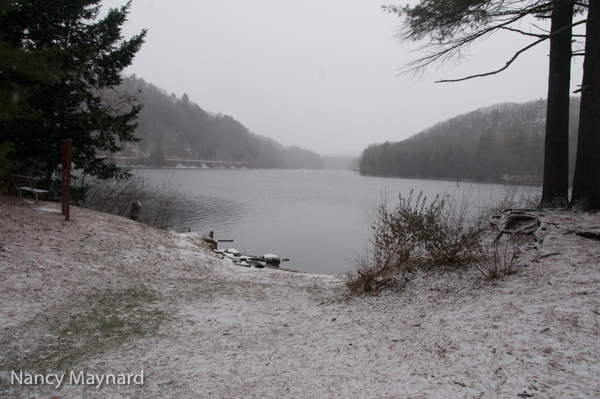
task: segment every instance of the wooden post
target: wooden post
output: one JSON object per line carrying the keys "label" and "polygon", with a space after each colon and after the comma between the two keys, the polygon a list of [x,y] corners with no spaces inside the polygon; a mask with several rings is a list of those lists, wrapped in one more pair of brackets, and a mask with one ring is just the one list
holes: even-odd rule
{"label": "wooden post", "polygon": [[66,214],[65,203],[65,196],[64,189],[65,191],[66,169],[66,140],[63,140],[62,145],[62,156],[61,177],[61,190],[62,210],[62,214],[65,215]]}
{"label": "wooden post", "polygon": [[210,231],[207,237],[205,234],[204,239],[204,241],[209,243],[210,244],[215,248],[212,249],[216,249],[218,248],[218,244],[217,240],[214,239],[214,235],[213,231]]}
{"label": "wooden post", "polygon": [[141,204],[138,200],[134,200],[136,201],[133,201],[131,210],[130,215],[130,219],[133,220],[137,221],[139,220],[139,216],[141,209]]}
{"label": "wooden post", "polygon": [[63,140],[63,144],[62,149],[63,149],[62,164],[62,212],[65,216],[65,220],[68,221],[70,220],[70,194],[71,166],[72,156],[71,158],[72,150],[72,138],[67,140]]}

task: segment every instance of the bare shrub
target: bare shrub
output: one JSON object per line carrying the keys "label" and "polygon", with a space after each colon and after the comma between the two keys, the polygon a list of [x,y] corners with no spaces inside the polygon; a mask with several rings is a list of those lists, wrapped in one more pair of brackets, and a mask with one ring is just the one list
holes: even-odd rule
{"label": "bare shrub", "polygon": [[387,254],[379,252],[378,254],[372,253],[370,257],[368,249],[366,255],[358,258],[355,264],[356,274],[347,271],[346,278],[346,285],[350,292],[357,295],[359,294],[376,292],[382,287],[388,285],[390,281],[390,277],[396,278],[398,274],[392,267],[393,264],[390,258],[382,259],[380,257]]}
{"label": "bare shrub", "polygon": [[179,185],[175,185],[171,178],[170,180],[165,179],[156,186],[152,186],[154,195],[150,196],[146,201],[147,205],[147,211],[139,220],[143,222],[160,228],[167,229],[170,225],[170,219],[178,207],[181,196],[181,190]]}
{"label": "bare shrub", "polygon": [[366,255],[359,256],[355,264],[356,274],[348,273],[345,284],[353,294],[373,292],[393,281],[402,280],[405,275],[416,268],[429,267],[442,264],[465,264],[472,253],[465,251],[465,242],[472,233],[467,222],[467,210],[468,196],[463,198],[462,204],[456,205],[454,197],[446,194],[437,196],[428,206],[425,197],[421,191],[415,199],[413,190],[408,197],[399,196],[399,203],[393,211],[388,211],[389,202],[386,194],[383,194],[381,203],[373,209],[371,230],[372,234],[367,247]]}
{"label": "bare shrub", "polygon": [[472,186],[465,188],[458,201],[456,191],[452,195],[445,193],[437,196],[428,204],[422,192],[415,197],[412,190],[408,197],[399,196],[399,203],[393,211],[389,211],[389,202],[386,194],[382,195],[382,202],[373,209],[371,231],[372,235],[368,242],[366,254],[357,258],[355,265],[356,273],[349,272],[346,277],[346,285],[352,294],[371,293],[398,281],[404,281],[407,274],[419,268],[427,268],[443,265],[465,266],[473,265],[487,278],[495,278],[510,274],[516,265],[518,255],[525,241],[520,235],[514,236],[507,240],[500,240],[500,236],[491,243],[485,244],[480,233],[490,229],[490,219],[507,209],[522,206],[532,206],[536,200],[531,201],[533,186],[523,186],[514,184],[506,187],[505,195],[499,200],[479,201],[478,211],[474,213],[471,207]]}
{"label": "bare shrub", "polygon": [[433,222],[427,225],[422,233],[427,257],[433,266],[442,265],[452,265],[463,266],[471,261],[470,252],[465,250],[469,241],[481,231],[478,215],[469,215],[469,208],[472,191],[472,185],[463,191],[460,202],[456,197],[456,191],[451,195],[447,193],[437,196],[430,206],[436,212],[429,212],[428,217],[433,219]]}
{"label": "bare shrub", "polygon": [[[414,235],[402,229],[403,223],[399,221],[400,216],[395,213],[388,212],[388,204],[387,195],[385,192],[378,207],[373,206],[373,212],[371,216],[371,226],[372,236],[369,240],[364,256],[359,256],[355,263],[356,275],[348,271],[346,279],[346,284],[350,291],[356,294],[374,292],[387,283],[390,275],[402,274],[402,269],[406,267],[411,254],[415,249],[417,245]],[[405,211],[411,210],[412,193],[408,199],[399,198],[401,202],[397,207]],[[406,212],[407,222],[418,219]]]}
{"label": "bare shrub", "polygon": [[142,209],[139,218],[141,222],[165,229],[169,227],[169,222],[181,198],[180,187],[173,183],[173,176],[158,183],[151,181],[140,173],[134,173],[129,179],[111,179],[105,180],[87,176],[78,176],[80,187],[85,194],[79,205],[94,210],[129,217],[132,203],[136,201],[142,202]]}
{"label": "bare shrub", "polygon": [[469,248],[471,252],[474,266],[485,278],[490,279],[500,278],[506,275],[515,273],[518,266],[518,257],[528,238],[518,235],[505,240],[499,239],[495,239],[491,244],[483,242],[483,240],[472,242]]}

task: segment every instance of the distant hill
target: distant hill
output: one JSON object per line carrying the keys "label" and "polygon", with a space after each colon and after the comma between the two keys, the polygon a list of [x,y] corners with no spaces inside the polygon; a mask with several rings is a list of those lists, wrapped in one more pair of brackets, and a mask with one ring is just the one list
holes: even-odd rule
{"label": "distant hill", "polygon": [[[486,181],[494,181],[514,179],[540,183],[543,173],[546,100],[539,100],[520,104],[510,103],[497,104],[455,117],[425,130],[403,141],[371,145],[363,151],[359,162],[361,174],[406,177],[467,179]],[[579,114],[579,97],[571,99],[570,152],[571,170],[574,164]]]}
{"label": "distant hill", "polygon": [[131,144],[124,144],[121,152],[114,155],[114,159],[121,164],[142,165],[158,167],[167,166],[230,166],[251,168],[310,169],[322,169],[323,161],[320,155],[296,146],[286,147],[271,139],[254,134],[232,117],[227,115],[209,113],[191,101],[186,94],[179,98],[141,79],[132,76],[125,79],[117,91],[121,93],[135,94],[136,99],[144,105],[138,120],[138,127],[135,134],[142,141]]}

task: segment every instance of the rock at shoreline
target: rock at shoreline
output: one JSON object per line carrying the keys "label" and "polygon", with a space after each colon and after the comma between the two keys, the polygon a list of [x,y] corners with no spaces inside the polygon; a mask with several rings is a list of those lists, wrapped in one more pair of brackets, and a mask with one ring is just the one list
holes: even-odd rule
{"label": "rock at shoreline", "polygon": [[280,257],[277,255],[271,254],[267,254],[263,256],[264,260],[268,263],[280,263],[281,261]]}

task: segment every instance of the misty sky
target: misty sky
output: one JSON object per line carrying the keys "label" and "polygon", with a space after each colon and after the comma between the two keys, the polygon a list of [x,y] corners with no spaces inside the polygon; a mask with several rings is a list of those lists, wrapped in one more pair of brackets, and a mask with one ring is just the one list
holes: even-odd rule
{"label": "misty sky", "polygon": [[[402,46],[393,39],[400,21],[397,16],[382,11],[381,4],[405,4],[406,0],[394,3],[382,0],[133,0],[129,20],[123,28],[127,38],[144,28],[148,29],[147,39],[131,66],[124,70],[179,96],[187,93],[191,100],[207,111],[231,115],[254,133],[272,138],[285,145],[296,145],[327,155],[357,155],[370,143],[402,140],[440,121],[498,102],[521,102],[547,97],[548,43],[542,44],[522,56],[506,71],[498,75],[459,83],[432,83],[441,78],[455,78],[500,68],[520,48],[531,42],[532,38],[510,33],[497,34],[471,47],[469,59],[458,65],[429,70],[428,75],[418,79],[397,73],[403,65],[419,55],[411,52],[417,45]],[[576,57],[572,79],[573,91],[581,81],[582,57]],[[124,5],[126,0],[103,0],[104,8]]]}

